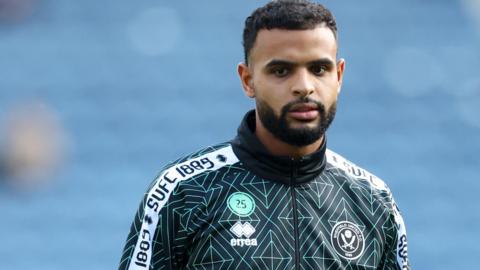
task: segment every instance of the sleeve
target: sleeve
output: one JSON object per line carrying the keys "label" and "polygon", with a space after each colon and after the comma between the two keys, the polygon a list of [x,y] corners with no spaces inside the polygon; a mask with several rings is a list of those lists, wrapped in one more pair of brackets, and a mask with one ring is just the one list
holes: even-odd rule
{"label": "sleeve", "polygon": [[182,269],[188,260],[188,252],[192,247],[191,243],[193,238],[207,220],[205,218],[206,213],[204,209],[208,206],[201,202],[205,199],[205,189],[200,182],[204,183],[203,177],[207,177],[211,172],[236,163],[239,161],[234,154],[232,148],[229,146],[216,149],[209,148],[196,154],[178,160],[166,167],[156,179],[146,193],[141,203],[130,230],[123,253],[119,269],[124,270],[167,270]]}
{"label": "sleeve", "polygon": [[184,262],[185,246],[185,231],[181,221],[181,216],[184,209],[182,195],[176,190],[178,182],[176,177],[171,177],[166,170],[154,182],[145,194],[131,226],[130,232],[127,238],[120,263],[119,269],[124,270],[140,270],[157,269],[168,270],[179,269]]}
{"label": "sleeve", "polygon": [[407,237],[405,224],[398,207],[392,197],[392,202],[394,221],[394,237],[392,237],[392,244],[388,245],[385,253],[384,253],[382,266],[378,269],[385,270],[410,270],[410,265],[408,257],[407,246]]}

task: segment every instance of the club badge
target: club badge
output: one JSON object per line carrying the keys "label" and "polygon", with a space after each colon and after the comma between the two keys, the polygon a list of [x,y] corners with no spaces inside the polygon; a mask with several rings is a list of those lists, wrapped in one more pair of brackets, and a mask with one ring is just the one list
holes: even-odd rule
{"label": "club badge", "polygon": [[331,235],[331,243],[338,255],[346,259],[350,260],[354,260],[360,257],[363,253],[365,244],[363,235],[361,231],[357,225],[351,222],[345,221],[341,221],[336,223],[332,230]]}

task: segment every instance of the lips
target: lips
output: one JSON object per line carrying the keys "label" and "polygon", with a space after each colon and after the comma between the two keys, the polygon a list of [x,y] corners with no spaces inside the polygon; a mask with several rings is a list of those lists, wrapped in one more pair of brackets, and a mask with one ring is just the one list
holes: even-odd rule
{"label": "lips", "polygon": [[316,104],[308,103],[304,103],[300,104],[297,104],[293,106],[292,107],[289,111],[289,115],[296,120],[305,121],[315,120],[318,116],[319,114],[318,107]]}

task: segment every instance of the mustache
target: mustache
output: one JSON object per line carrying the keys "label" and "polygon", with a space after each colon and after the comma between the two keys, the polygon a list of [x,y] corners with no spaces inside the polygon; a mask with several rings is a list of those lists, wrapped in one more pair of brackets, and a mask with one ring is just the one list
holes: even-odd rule
{"label": "mustache", "polygon": [[312,99],[308,97],[303,97],[296,100],[290,102],[285,105],[282,109],[282,115],[284,115],[288,113],[288,112],[292,110],[292,108],[300,104],[315,104],[317,110],[324,114],[325,110],[325,106],[320,102]]}

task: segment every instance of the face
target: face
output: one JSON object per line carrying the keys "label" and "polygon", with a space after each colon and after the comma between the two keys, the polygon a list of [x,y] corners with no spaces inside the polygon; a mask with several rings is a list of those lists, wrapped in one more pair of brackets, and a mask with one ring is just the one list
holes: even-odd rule
{"label": "face", "polygon": [[246,95],[256,100],[257,115],[263,127],[265,128],[277,138],[289,144],[299,146],[308,145],[320,139],[334,118],[337,98],[340,91],[344,67],[344,60],[336,61],[337,43],[332,31],[326,27],[320,26],[314,29],[304,30],[286,30],[276,29],[259,31],[254,46],[250,52],[249,65],[240,64],[238,69]]}

